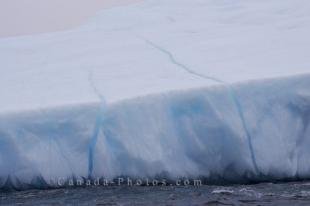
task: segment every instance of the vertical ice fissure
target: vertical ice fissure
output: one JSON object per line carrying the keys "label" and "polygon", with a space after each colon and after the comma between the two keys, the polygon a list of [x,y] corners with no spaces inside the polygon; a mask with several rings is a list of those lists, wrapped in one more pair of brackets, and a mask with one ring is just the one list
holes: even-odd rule
{"label": "vertical ice fissure", "polygon": [[258,167],[254,150],[251,135],[247,127],[247,125],[244,117],[244,113],[240,103],[236,95],[234,90],[231,85],[230,85],[224,81],[217,78],[215,78],[211,76],[207,76],[203,74],[197,72],[180,62],[176,60],[174,56],[171,52],[149,40],[142,37],[138,37],[141,39],[149,45],[155,49],[168,56],[168,57],[172,64],[173,64],[184,70],[190,74],[198,77],[216,82],[224,85],[228,90],[237,109],[238,114],[240,118],[245,134],[247,138],[252,162],[256,174],[260,174],[259,168]]}
{"label": "vertical ice fissure", "polygon": [[88,152],[88,178],[91,178],[93,175],[94,161],[94,157],[95,149],[98,139],[100,131],[100,128],[103,122],[104,118],[103,118],[106,105],[104,96],[101,94],[95,85],[93,78],[93,74],[92,71],[89,71],[88,76],[88,81],[95,94],[97,95],[101,102],[100,107],[99,113],[97,115],[96,120],[91,138],[89,145]]}

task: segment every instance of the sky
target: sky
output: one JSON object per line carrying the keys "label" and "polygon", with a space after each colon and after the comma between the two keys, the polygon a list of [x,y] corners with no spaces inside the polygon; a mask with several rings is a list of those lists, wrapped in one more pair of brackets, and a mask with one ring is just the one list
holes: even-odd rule
{"label": "sky", "polygon": [[19,35],[28,35],[38,33],[57,31],[72,28],[79,25],[102,9],[132,2],[136,0],[0,0],[0,37],[7,37]]}

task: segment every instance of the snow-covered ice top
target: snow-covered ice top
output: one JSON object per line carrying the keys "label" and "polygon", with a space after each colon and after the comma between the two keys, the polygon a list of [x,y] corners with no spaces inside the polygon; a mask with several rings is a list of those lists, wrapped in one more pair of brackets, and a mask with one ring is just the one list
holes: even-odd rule
{"label": "snow-covered ice top", "polygon": [[[308,73],[310,65],[310,3],[306,0],[263,0],[259,1],[193,0],[148,0],[136,4],[108,9],[104,10],[93,18],[88,24],[74,30],[41,35],[9,38],[0,40],[0,64],[1,68],[0,85],[0,112],[27,110],[98,101],[98,97],[93,91],[91,84],[95,84],[97,89],[105,96],[107,103],[147,94],[179,89],[207,86],[216,83],[190,74],[182,68],[179,64],[199,73],[230,83],[258,79]],[[93,83],[89,82],[89,75],[93,76]],[[164,52],[169,52],[171,56]]]}

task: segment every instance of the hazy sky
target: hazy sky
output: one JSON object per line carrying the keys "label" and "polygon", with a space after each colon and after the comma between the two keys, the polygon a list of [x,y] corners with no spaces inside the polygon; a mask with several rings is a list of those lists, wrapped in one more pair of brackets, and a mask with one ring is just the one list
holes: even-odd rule
{"label": "hazy sky", "polygon": [[81,23],[101,9],[122,3],[127,3],[135,1],[133,0],[0,0],[0,37],[12,36],[54,31],[61,30],[73,27]]}

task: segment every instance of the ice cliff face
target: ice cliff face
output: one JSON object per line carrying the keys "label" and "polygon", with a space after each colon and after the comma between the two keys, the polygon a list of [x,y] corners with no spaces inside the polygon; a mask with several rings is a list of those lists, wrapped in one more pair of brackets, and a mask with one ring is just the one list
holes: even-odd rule
{"label": "ice cliff face", "polygon": [[310,116],[309,36],[310,32],[310,4],[306,1],[279,0],[265,1],[196,1],[153,0],[134,5],[107,10],[96,16],[90,23],[72,31],[0,40],[0,67],[2,73],[0,80],[0,187],[26,188],[44,183],[53,185],[52,180],[59,178],[73,178],[103,177],[112,179],[119,176],[142,177],[164,176],[171,179],[186,177],[203,177],[210,181],[231,181],[235,182],[286,179],[310,178],[309,124]]}
{"label": "ice cliff face", "polygon": [[[34,177],[42,176],[47,182],[56,178],[85,177],[101,177],[112,178],[124,175],[134,177],[152,177],[163,174],[172,179],[183,177],[204,177],[211,180],[217,179],[231,181],[264,180],[273,180],[287,178],[308,178],[310,173],[309,160],[309,114],[310,110],[309,75],[284,79],[276,79],[246,83],[233,86],[242,110],[248,131],[245,130],[239,111],[227,88],[220,86],[168,93],[137,98],[110,105],[93,104],[59,108],[37,112],[20,113],[1,117],[1,162],[1,180],[3,185],[9,174],[13,182],[18,180],[31,185]],[[250,147],[247,134],[251,139]]]}

